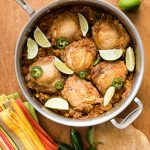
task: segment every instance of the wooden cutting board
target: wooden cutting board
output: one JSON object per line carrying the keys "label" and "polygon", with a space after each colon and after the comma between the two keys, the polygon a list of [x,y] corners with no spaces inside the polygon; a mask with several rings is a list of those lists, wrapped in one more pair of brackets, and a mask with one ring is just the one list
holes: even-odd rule
{"label": "wooden cutting board", "polygon": [[[29,19],[28,14],[13,0],[1,0],[0,5],[0,94],[4,93],[9,94],[18,91],[20,95],[22,95],[21,91],[18,85],[15,74],[14,61],[14,55],[16,43],[20,33],[26,23]],[[150,116],[149,118],[150,112],[150,80],[150,24],[150,0],[143,0],[140,8],[137,12],[131,13],[125,13],[130,18],[137,28],[138,31],[142,38],[143,44],[145,51],[145,70],[144,79],[141,87],[137,95],[137,97],[141,100],[144,105],[144,110],[141,116],[133,123],[135,127],[142,131],[150,140]],[[53,122],[38,114],[40,123],[45,129],[54,139],[58,141],[69,142],[69,127],[57,124]],[[27,0],[32,7],[37,10],[53,1],[51,0]],[[123,116],[127,115],[134,107],[132,103],[125,113],[123,113]],[[82,135],[83,139],[85,139],[85,128],[78,128]],[[111,3],[118,7],[118,0],[107,0]]]}

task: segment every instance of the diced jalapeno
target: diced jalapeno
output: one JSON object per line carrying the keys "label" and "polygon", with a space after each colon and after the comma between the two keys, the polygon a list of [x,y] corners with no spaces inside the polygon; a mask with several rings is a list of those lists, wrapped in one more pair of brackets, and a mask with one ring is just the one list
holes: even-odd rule
{"label": "diced jalapeno", "polygon": [[42,76],[43,72],[42,68],[39,66],[34,66],[33,68],[32,66],[31,73],[32,77],[38,79],[36,78],[40,78]]}
{"label": "diced jalapeno", "polygon": [[62,90],[64,87],[64,83],[63,85],[62,81],[57,81],[55,84],[55,88],[58,90]]}
{"label": "diced jalapeno", "polygon": [[85,71],[81,71],[79,74],[80,79],[85,79],[87,75],[87,72]]}
{"label": "diced jalapeno", "polygon": [[94,67],[98,64],[100,63],[100,58],[97,58],[93,64]]}
{"label": "diced jalapeno", "polygon": [[113,86],[117,89],[121,89],[124,83],[122,79],[120,78],[114,78],[112,82],[112,86]]}
{"label": "diced jalapeno", "polygon": [[56,41],[56,46],[61,49],[64,49],[69,43],[67,39],[65,38],[57,38]]}

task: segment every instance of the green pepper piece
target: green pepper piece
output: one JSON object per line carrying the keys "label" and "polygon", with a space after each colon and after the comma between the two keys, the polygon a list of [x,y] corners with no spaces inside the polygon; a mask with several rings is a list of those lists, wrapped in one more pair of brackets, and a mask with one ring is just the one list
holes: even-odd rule
{"label": "green pepper piece", "polygon": [[57,81],[55,84],[55,88],[58,90],[62,90],[64,87],[64,83],[63,85],[62,81]]}
{"label": "green pepper piece", "polygon": [[85,79],[87,75],[87,72],[85,71],[81,71],[79,74],[80,79]]}
{"label": "green pepper piece", "polygon": [[93,68],[94,67],[98,64],[100,63],[100,58],[97,58],[93,64]]}
{"label": "green pepper piece", "polygon": [[124,82],[123,81],[121,78],[114,78],[112,82],[112,86],[114,86],[117,90],[118,88],[118,90],[122,88]]}
{"label": "green pepper piece", "polygon": [[58,145],[58,150],[73,150],[73,148],[71,146],[64,143],[62,143]]}
{"label": "green pepper piece", "polygon": [[36,78],[36,79],[41,77],[43,73],[43,71],[41,67],[39,66],[34,66],[33,68],[32,66],[31,73],[32,77]]}
{"label": "green pepper piece", "polygon": [[73,146],[75,150],[83,150],[83,146],[80,134],[79,135],[79,131],[78,133],[75,129],[72,128],[70,132],[70,138],[72,145]]}
{"label": "green pepper piece", "polygon": [[95,144],[95,126],[91,126],[87,128],[86,133],[86,139],[89,144],[89,145],[94,146]]}
{"label": "green pepper piece", "polygon": [[56,46],[61,49],[64,49],[69,43],[67,39],[65,38],[57,38],[56,41]]}
{"label": "green pepper piece", "polygon": [[96,150],[96,146],[92,146],[88,147],[88,149],[86,150]]}
{"label": "green pepper piece", "polygon": [[95,15],[97,19],[101,17],[102,13],[103,12],[99,9],[96,9],[95,14]]}

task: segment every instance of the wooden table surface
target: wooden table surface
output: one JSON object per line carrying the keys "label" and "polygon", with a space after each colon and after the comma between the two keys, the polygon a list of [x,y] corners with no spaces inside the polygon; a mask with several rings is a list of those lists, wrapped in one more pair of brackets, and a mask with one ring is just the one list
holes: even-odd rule
{"label": "wooden table surface", "polygon": [[[13,0],[1,0],[0,3],[0,94],[4,93],[9,94],[18,91],[22,95],[21,91],[18,85],[16,78],[14,64],[14,56],[16,43],[20,33],[25,24],[29,19],[28,14]],[[137,95],[142,101],[144,105],[144,110],[141,116],[133,123],[135,127],[139,129],[146,134],[150,141],[150,90],[150,52],[150,0],[143,0],[140,8],[137,12],[131,13],[126,13],[127,15],[132,21],[137,28],[143,42],[145,53],[145,70],[144,79],[140,89]],[[57,140],[65,142],[69,142],[69,127],[60,125],[49,120],[38,114],[40,123],[45,129],[49,134]],[[28,0],[31,6],[36,10],[37,10],[53,1],[51,0]],[[77,129],[82,133],[83,139],[85,139],[84,134],[85,130],[86,129],[82,128]],[[118,0],[107,0],[111,3],[117,6]],[[131,105],[125,113],[126,115],[135,106]]]}

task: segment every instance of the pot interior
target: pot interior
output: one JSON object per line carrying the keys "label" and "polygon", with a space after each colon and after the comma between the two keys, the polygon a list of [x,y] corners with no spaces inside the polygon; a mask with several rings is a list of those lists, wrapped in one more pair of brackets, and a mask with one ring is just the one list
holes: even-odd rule
{"label": "pot interior", "polygon": [[[141,83],[143,75],[144,67],[144,58],[142,44],[139,36],[134,26],[131,22],[123,13],[113,6],[103,1],[84,0],[80,1],[74,0],[66,0],[64,1],[57,1],[50,4],[36,13],[28,22],[23,30],[18,41],[17,47],[16,48],[16,52],[15,61],[17,78],[22,91],[27,100],[34,106],[36,110],[46,117],[54,121],[65,125],[74,126],[88,126],[95,125],[101,123],[102,123],[111,119],[118,115],[120,113],[129,105],[136,95]],[[120,20],[127,30],[132,38],[133,39],[136,53],[136,68],[135,79],[133,85],[133,87],[128,97],[125,99],[121,101],[114,107],[109,111],[96,118],[92,119],[82,120],[78,120],[66,118],[53,112],[46,108],[37,100],[33,97],[31,92],[26,86],[25,80],[21,70],[21,58],[25,43],[29,33],[35,25],[39,19],[45,15],[45,14],[57,9],[59,9],[63,7],[68,7],[77,4],[81,4],[89,6],[96,7],[102,10],[111,14]]]}

